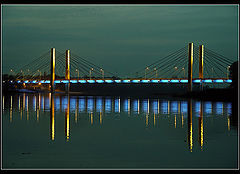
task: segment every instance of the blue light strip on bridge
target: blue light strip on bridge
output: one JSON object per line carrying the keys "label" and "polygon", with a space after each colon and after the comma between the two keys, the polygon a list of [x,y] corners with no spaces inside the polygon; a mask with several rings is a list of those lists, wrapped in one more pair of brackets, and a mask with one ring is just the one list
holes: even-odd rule
{"label": "blue light strip on bridge", "polygon": [[161,83],[168,83],[170,81],[168,80],[161,80]]}
{"label": "blue light strip on bridge", "polygon": [[[109,80],[70,80],[70,83],[107,83],[141,83],[162,83],[188,83],[188,80],[186,79],[178,80],[180,79],[166,79],[158,80],[154,79],[150,80],[145,79],[143,80],[137,79],[131,80],[127,79],[121,80],[113,80],[107,79]],[[207,79],[203,80],[199,79],[195,79],[194,78],[193,83],[228,83],[232,83],[232,80],[230,79]],[[17,83],[50,83],[50,80],[43,80],[39,81],[35,80],[31,81],[27,80],[23,81],[18,80]],[[69,80],[55,80],[55,83],[69,83]]]}
{"label": "blue light strip on bridge", "polygon": [[179,83],[179,80],[172,80],[169,82],[174,83]]}
{"label": "blue light strip on bridge", "polygon": [[69,83],[69,81],[67,80],[61,80],[62,83]]}
{"label": "blue light strip on bridge", "polygon": [[70,80],[70,83],[77,83],[77,80]]}
{"label": "blue light strip on bridge", "polygon": [[95,81],[93,80],[87,80],[88,83],[95,83]]}
{"label": "blue light strip on bridge", "polygon": [[210,79],[206,79],[208,80],[203,80],[203,82],[208,83],[212,83],[212,80]]}
{"label": "blue light strip on bridge", "polygon": [[109,83],[113,83],[113,81],[111,80],[105,80],[105,82]]}
{"label": "blue light strip on bridge", "polygon": [[126,83],[130,83],[130,80],[124,80],[121,82]]}
{"label": "blue light strip on bridge", "polygon": [[81,83],[86,83],[86,80],[77,80]]}
{"label": "blue light strip on bridge", "polygon": [[150,80],[141,80],[142,83],[149,83]]}
{"label": "blue light strip on bridge", "polygon": [[230,79],[224,81],[227,83],[232,83],[232,80]]}
{"label": "blue light strip on bridge", "polygon": [[121,83],[121,80],[115,80],[116,83]]}
{"label": "blue light strip on bridge", "polygon": [[193,83],[200,83],[202,81],[200,79],[197,79],[193,80]]}
{"label": "blue light strip on bridge", "polygon": [[141,81],[139,80],[132,80],[133,83],[139,83]]}
{"label": "blue light strip on bridge", "polygon": [[184,79],[185,80],[180,80],[180,83],[188,83],[188,80]]}
{"label": "blue light strip on bridge", "polygon": [[56,80],[53,82],[57,83],[61,83],[61,81],[60,80]]}
{"label": "blue light strip on bridge", "polygon": [[97,83],[104,83],[104,81],[102,80],[96,80]]}
{"label": "blue light strip on bridge", "polygon": [[151,82],[156,83],[160,82],[158,81],[160,80],[151,80]]}
{"label": "blue light strip on bridge", "polygon": [[223,80],[221,79],[216,79],[218,80],[214,80],[214,82],[219,83],[223,83]]}

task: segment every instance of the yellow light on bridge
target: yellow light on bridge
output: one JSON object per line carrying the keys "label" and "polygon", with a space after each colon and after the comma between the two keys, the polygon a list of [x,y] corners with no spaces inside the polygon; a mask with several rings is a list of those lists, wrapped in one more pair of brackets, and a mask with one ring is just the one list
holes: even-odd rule
{"label": "yellow light on bridge", "polygon": [[41,82],[39,82],[38,85],[41,85]]}

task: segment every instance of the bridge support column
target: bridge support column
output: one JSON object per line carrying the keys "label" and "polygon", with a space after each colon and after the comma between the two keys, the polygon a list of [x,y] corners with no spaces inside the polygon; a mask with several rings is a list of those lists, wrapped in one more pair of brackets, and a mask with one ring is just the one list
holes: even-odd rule
{"label": "bridge support column", "polygon": [[54,93],[55,89],[55,82],[54,84],[55,78],[55,48],[51,48],[51,92]]}
{"label": "bridge support column", "polygon": [[67,84],[66,82],[65,88],[65,92],[68,93],[69,93],[70,88],[70,50],[66,50],[66,62],[65,75],[65,79],[69,81]]}
{"label": "bridge support column", "polygon": [[203,63],[204,51],[204,47],[205,46],[201,45],[199,47],[199,79],[201,80],[200,87],[202,91],[203,89],[203,85],[202,81],[203,77]]}
{"label": "bridge support column", "polygon": [[192,75],[193,61],[193,43],[189,43],[188,48],[188,92],[191,92],[192,90]]}

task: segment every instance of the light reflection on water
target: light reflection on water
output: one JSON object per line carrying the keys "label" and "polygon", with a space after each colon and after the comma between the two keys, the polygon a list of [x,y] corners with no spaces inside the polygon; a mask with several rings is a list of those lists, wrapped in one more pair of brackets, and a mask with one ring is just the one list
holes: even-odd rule
{"label": "light reflection on water", "polygon": [[[79,124],[79,120],[87,114],[90,126],[99,125],[104,126],[104,119],[110,119],[105,116],[117,114],[123,118],[122,114],[125,114],[129,117],[139,116],[147,129],[159,126],[161,119],[168,119],[172,128],[172,129],[187,128],[187,145],[190,152],[193,152],[194,147],[199,146],[202,152],[203,151],[205,139],[204,134],[206,134],[204,118],[213,117],[224,117],[224,124],[227,131],[231,131],[231,124],[230,119],[232,112],[232,103],[228,102],[213,102],[207,101],[181,100],[151,99],[130,98],[93,96],[76,96],[43,94],[39,93],[40,94],[22,94],[10,96],[10,101],[3,95],[3,113],[9,110],[9,121],[11,124],[20,116],[22,121],[36,120],[37,122],[41,122],[41,116],[48,113],[50,117],[50,126],[49,135],[51,141],[55,141],[57,132],[56,128],[58,123],[56,115],[59,113],[65,113],[64,126],[65,138],[67,142],[71,140],[71,129],[72,121],[73,119],[75,124]],[[193,125],[193,119],[197,118],[197,124]],[[197,134],[193,135],[194,129],[197,130]],[[18,114],[14,114],[18,111]]]}

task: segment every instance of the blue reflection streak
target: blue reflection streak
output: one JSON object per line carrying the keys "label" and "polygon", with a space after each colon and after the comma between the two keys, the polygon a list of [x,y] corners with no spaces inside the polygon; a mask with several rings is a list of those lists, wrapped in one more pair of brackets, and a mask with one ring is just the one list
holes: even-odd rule
{"label": "blue reflection streak", "polygon": [[120,112],[119,108],[120,102],[119,104],[119,99],[115,99],[115,112]]}
{"label": "blue reflection streak", "polygon": [[45,107],[45,98],[43,94],[41,97],[41,109],[43,110]]}
{"label": "blue reflection streak", "polygon": [[166,101],[162,101],[161,105],[161,109],[163,114],[167,114],[168,112],[168,102]]}
{"label": "blue reflection streak", "polygon": [[170,105],[171,105],[171,112],[173,113],[177,113],[178,111],[178,102],[176,101],[172,101]]}
{"label": "blue reflection streak", "polygon": [[111,99],[105,99],[105,111],[109,113],[110,111],[111,113]]}
{"label": "blue reflection streak", "polygon": [[134,99],[136,100],[133,100],[133,112],[138,112],[138,100]]}
{"label": "blue reflection streak", "polygon": [[205,102],[204,105],[204,112],[209,114],[212,113],[212,102]]}
{"label": "blue reflection streak", "polygon": [[[51,98],[47,97],[44,102],[45,104],[45,110],[50,110],[50,102]],[[55,106],[54,105],[54,107],[55,107]]]}
{"label": "blue reflection streak", "polygon": [[87,98],[87,112],[92,112],[93,111],[94,103],[93,98]]}
{"label": "blue reflection streak", "polygon": [[124,105],[123,110],[125,111],[123,112],[128,112],[128,99],[124,99],[123,103]]}
{"label": "blue reflection streak", "polygon": [[97,112],[102,112],[103,110],[103,103],[102,105],[103,101],[102,98],[97,98],[96,101],[96,108]]}
{"label": "blue reflection streak", "polygon": [[82,112],[84,111],[85,107],[85,99],[83,98],[79,98],[79,111]]}
{"label": "blue reflection streak", "polygon": [[145,98],[142,102],[142,109],[144,113],[148,113],[148,100],[146,99]]}
{"label": "blue reflection streak", "polygon": [[67,96],[63,96],[62,99],[62,111],[65,111],[67,109],[68,103],[68,97]]}
{"label": "blue reflection streak", "polygon": [[69,108],[70,112],[75,112],[76,104],[76,98],[70,98],[70,110]]}
{"label": "blue reflection streak", "polygon": [[153,100],[152,103],[153,111],[154,113],[158,113],[158,100]]}
{"label": "blue reflection streak", "polygon": [[181,101],[181,112],[183,113],[187,113],[188,111],[188,103],[185,101]]}
{"label": "blue reflection streak", "polygon": [[216,107],[215,105],[216,109],[216,114],[220,114],[219,115],[223,114],[223,103],[221,102],[216,102]]}
{"label": "blue reflection streak", "polygon": [[[33,102],[33,110],[35,110],[36,104],[36,99],[35,101],[36,96],[34,95],[32,100]],[[18,99],[19,99],[20,96],[18,96]],[[20,100],[18,100],[18,101],[19,101]]]}
{"label": "blue reflection streak", "polygon": [[230,116],[232,113],[232,103],[228,102],[230,103],[227,103],[226,109],[227,107],[227,112]]}
{"label": "blue reflection streak", "polygon": [[196,101],[195,104],[195,111],[196,113],[200,113],[201,103],[202,102]]}
{"label": "blue reflection streak", "polygon": [[200,116],[201,102],[197,101],[195,103],[195,114],[198,118]]}
{"label": "blue reflection streak", "polygon": [[61,110],[60,109],[60,97],[58,96],[56,96],[54,102],[54,109],[57,111]]}

